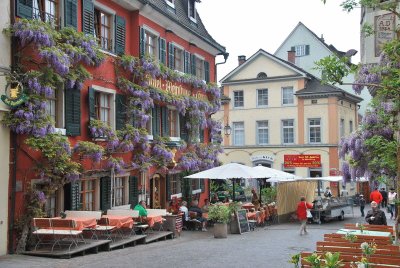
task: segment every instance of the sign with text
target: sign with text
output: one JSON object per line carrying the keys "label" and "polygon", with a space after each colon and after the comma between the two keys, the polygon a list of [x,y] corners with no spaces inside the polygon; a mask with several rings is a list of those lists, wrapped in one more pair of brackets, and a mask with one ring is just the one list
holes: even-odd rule
{"label": "sign with text", "polygon": [[386,43],[394,39],[395,35],[395,15],[391,13],[382,15],[375,17],[375,57],[379,57],[383,46]]}
{"label": "sign with text", "polygon": [[302,167],[317,168],[321,167],[321,156],[318,154],[310,154],[306,155],[284,155],[284,168]]}

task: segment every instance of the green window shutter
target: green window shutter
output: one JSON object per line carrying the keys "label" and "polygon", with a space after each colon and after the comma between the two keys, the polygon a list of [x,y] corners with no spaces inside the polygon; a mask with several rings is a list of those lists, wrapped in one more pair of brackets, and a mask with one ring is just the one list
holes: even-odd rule
{"label": "green window shutter", "polygon": [[161,107],[161,111],[160,109],[161,115],[162,132],[162,136],[165,137],[169,136],[169,132],[168,115],[168,108],[164,106],[165,107]]}
{"label": "green window shutter", "polygon": [[159,38],[159,43],[158,41],[159,49],[159,61],[165,65],[166,63],[166,40],[162,38]]}
{"label": "green window shutter", "polygon": [[157,132],[157,127],[158,129],[157,122],[157,111],[156,107],[153,107],[152,110],[152,135],[154,136],[158,135]]}
{"label": "green window shutter", "polygon": [[310,53],[310,45],[306,45],[305,50],[305,55],[309,55]]}
{"label": "green window shutter", "polygon": [[76,182],[70,183],[70,195],[71,199],[70,208],[72,210],[80,210],[82,207],[80,196],[80,182],[78,181]]}
{"label": "green window shutter", "polygon": [[179,113],[179,118],[180,134],[180,138],[186,142],[188,142],[188,137],[189,139],[188,132],[186,126],[186,117],[180,114]]}
{"label": "green window shutter", "polygon": [[196,56],[192,54],[191,57],[191,74],[195,76],[196,74]]}
{"label": "green window shutter", "polygon": [[292,46],[290,51],[295,51],[295,46]]}
{"label": "green window shutter", "polygon": [[175,59],[174,52],[174,47],[173,43],[168,43],[168,67],[173,70],[174,68],[175,70],[175,61],[174,63]]}
{"label": "green window shutter", "polygon": [[143,27],[140,27],[140,35],[139,46],[140,52],[139,50],[140,57],[144,57],[145,55],[145,31]]}
{"label": "green window shutter", "polygon": [[204,68],[205,80],[207,83],[210,82],[210,68],[209,63],[208,61],[204,61]]}
{"label": "green window shutter", "polygon": [[202,194],[205,190],[205,180],[204,179],[200,179],[200,187]]}
{"label": "green window shutter", "polygon": [[106,211],[111,208],[111,179],[108,175],[107,177],[102,177],[100,180],[100,208],[102,211]]}
{"label": "green window shutter", "polygon": [[156,123],[155,135],[160,136],[161,136],[160,122],[161,120],[161,107],[157,106],[154,108],[156,108],[155,111],[156,111],[155,116],[155,125]]}
{"label": "green window shutter", "polygon": [[16,3],[16,15],[19,17],[28,19],[32,19],[33,17],[33,0],[17,0]]}
{"label": "green window shutter", "polygon": [[129,179],[129,203],[130,203],[132,208],[139,203],[139,199],[138,182],[138,178],[134,176],[130,176]]}
{"label": "green window shutter", "polygon": [[190,68],[190,53],[188,51],[184,51],[184,72],[188,74],[190,74],[191,73]]}
{"label": "green window shutter", "polygon": [[170,177],[167,173],[166,176],[166,195],[167,195],[166,199],[167,201],[171,200],[170,195],[171,197],[171,190]]}
{"label": "green window shutter", "polygon": [[199,130],[199,135],[200,143],[204,143],[204,132],[205,130],[201,128]]}
{"label": "green window shutter", "polygon": [[125,54],[125,48],[126,28],[126,23],[124,18],[117,15],[115,17],[115,52],[117,55],[121,55]]}
{"label": "green window shutter", "polygon": [[88,97],[89,111],[89,120],[93,120],[97,119],[97,117],[95,107],[95,90],[93,88],[89,87]]}
{"label": "green window shutter", "polygon": [[182,199],[187,201],[189,205],[191,203],[192,199],[191,189],[192,179],[183,178],[181,179],[182,185]]}
{"label": "green window shutter", "polygon": [[66,134],[70,136],[80,136],[81,134],[81,94],[80,90],[67,88],[66,90],[65,88],[65,122]]}
{"label": "green window shutter", "polygon": [[125,101],[126,97],[125,95],[120,94],[116,94],[115,103],[116,101],[116,130],[120,130],[124,128],[126,123],[126,117],[127,109]]}
{"label": "green window shutter", "polygon": [[92,1],[93,0],[82,0],[82,31],[86,34],[94,35],[94,5]]}
{"label": "green window shutter", "polygon": [[65,27],[72,27],[76,29],[77,29],[77,8],[78,10],[77,4],[77,0],[64,0],[64,15]]}

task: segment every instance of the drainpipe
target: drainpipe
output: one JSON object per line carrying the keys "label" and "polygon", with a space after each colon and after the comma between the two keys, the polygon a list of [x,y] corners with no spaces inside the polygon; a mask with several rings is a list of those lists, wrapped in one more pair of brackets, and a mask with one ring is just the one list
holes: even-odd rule
{"label": "drainpipe", "polygon": [[[8,241],[8,250],[9,254],[14,254],[14,236],[15,212],[16,190],[16,183],[17,161],[17,135],[11,135],[11,140],[12,148],[10,148],[10,152],[12,152],[12,162],[9,164],[13,165],[12,169],[11,182],[11,191],[9,200],[11,204],[9,212]],[[13,72],[16,61],[16,51],[15,47],[16,43],[15,37],[11,37],[11,72]],[[15,23],[15,0],[10,0],[10,20],[11,24]]]}
{"label": "drainpipe", "polygon": [[222,53],[217,54],[217,56],[219,55],[223,55],[224,59],[224,61],[222,62],[216,63],[215,66],[214,72],[215,80],[217,80],[217,65],[224,64],[225,64],[229,56],[229,53],[225,52],[220,52]]}

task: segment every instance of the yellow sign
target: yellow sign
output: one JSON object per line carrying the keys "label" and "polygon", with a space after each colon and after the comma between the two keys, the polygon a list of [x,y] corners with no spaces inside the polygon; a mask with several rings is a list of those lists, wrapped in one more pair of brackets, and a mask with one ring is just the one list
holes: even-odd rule
{"label": "yellow sign", "polygon": [[179,95],[195,97],[195,98],[203,100],[208,100],[207,96],[199,92],[195,93],[197,94],[192,94],[192,91],[183,87],[183,86],[178,84],[174,82],[162,80],[161,78],[156,79],[150,78],[148,78],[148,82],[149,86],[163,90],[168,92],[174,95]]}
{"label": "yellow sign", "polygon": [[5,93],[6,94],[1,96],[1,100],[7,105],[14,108],[22,104],[23,103],[27,100],[27,95],[23,94],[22,85],[18,82],[11,82],[13,83],[8,83],[6,86]]}

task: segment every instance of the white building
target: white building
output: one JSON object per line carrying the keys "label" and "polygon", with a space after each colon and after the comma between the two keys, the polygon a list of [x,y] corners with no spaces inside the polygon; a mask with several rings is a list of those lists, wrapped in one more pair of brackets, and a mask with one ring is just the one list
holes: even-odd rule
{"label": "white building", "polygon": [[[296,51],[295,64],[306,71],[319,78],[323,77],[322,76],[320,71],[314,69],[315,65],[315,62],[327,56],[334,55],[344,56],[346,52],[339,51],[332,45],[328,45],[321,34],[321,38],[303,24],[300,21],[283,42],[276,51],[274,55],[283,59],[287,59],[287,52],[293,49]],[[371,97],[368,91],[364,90],[360,97],[364,99],[360,104],[359,114],[364,114],[366,108],[371,99]],[[350,94],[355,94],[350,85],[336,85]],[[344,83],[352,83],[355,75],[351,74],[344,78]]]}

